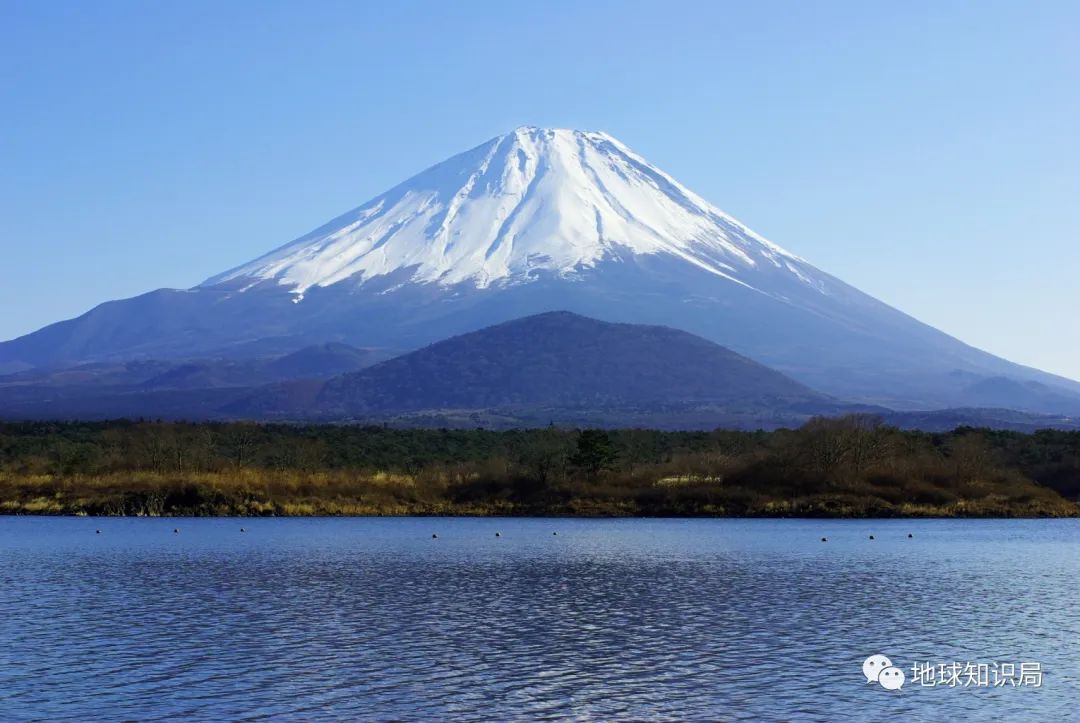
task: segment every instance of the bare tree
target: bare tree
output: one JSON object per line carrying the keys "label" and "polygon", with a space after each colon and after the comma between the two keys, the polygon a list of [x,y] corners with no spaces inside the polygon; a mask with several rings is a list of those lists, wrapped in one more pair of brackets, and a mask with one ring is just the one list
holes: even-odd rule
{"label": "bare tree", "polygon": [[801,455],[809,467],[831,482],[862,474],[886,457],[890,430],[882,424],[880,418],[864,414],[853,414],[835,418],[817,417],[810,420],[799,430]]}

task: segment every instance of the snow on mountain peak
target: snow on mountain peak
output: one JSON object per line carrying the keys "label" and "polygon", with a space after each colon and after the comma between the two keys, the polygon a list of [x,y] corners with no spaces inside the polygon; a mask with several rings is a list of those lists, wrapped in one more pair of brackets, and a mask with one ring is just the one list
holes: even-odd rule
{"label": "snow on mountain peak", "polygon": [[396,272],[417,283],[490,285],[527,282],[542,271],[566,276],[624,254],[668,254],[734,282],[753,287],[755,270],[788,271],[805,284],[824,289],[812,276],[814,268],[760,236],[693,193],[607,133],[524,126],[442,162],[312,232],[264,256],[204,282],[203,287],[236,280],[275,280],[299,295],[313,286],[327,286],[349,279],[359,284]]}

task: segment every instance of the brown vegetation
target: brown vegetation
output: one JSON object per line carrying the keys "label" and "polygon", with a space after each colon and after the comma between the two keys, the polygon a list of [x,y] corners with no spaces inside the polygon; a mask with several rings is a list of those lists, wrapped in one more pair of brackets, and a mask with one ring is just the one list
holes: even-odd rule
{"label": "brown vegetation", "polygon": [[799,429],[770,432],[659,432],[647,430],[571,430],[551,428],[511,432],[389,429],[373,427],[123,422],[94,424],[30,423],[0,424],[0,513],[120,515],[397,515],[414,514],[515,515],[786,516],[1074,516],[1080,514],[1080,433],[1046,431],[1031,435],[975,429],[938,434],[899,431],[869,416],[814,419]]}

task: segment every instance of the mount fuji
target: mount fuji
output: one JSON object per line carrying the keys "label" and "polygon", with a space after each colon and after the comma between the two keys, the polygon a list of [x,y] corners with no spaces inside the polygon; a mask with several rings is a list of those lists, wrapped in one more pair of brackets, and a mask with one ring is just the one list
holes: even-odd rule
{"label": "mount fuji", "polygon": [[779,371],[816,390],[848,400],[910,410],[978,405],[979,388],[1039,389],[1040,411],[1066,413],[1059,405],[1080,407],[1080,383],[1003,360],[965,344],[878,301],[753,232],[606,133],[523,127],[440,163],[294,241],[186,290],[163,289],[125,300],[107,302],[82,315],[0,345],[0,368],[58,367],[100,361],[205,357],[258,358],[286,354],[314,344],[337,342],[384,352],[406,352],[451,336],[532,314],[564,310],[608,321],[662,325],[692,332]]}

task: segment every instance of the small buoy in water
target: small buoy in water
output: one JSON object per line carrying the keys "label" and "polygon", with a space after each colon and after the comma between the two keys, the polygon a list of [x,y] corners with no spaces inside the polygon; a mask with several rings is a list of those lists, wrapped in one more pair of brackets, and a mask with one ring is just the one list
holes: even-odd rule
{"label": "small buoy in water", "polygon": [[874,535],[870,535],[869,538],[870,540],[874,540],[875,539]]}
{"label": "small buoy in water", "polygon": [[821,540],[821,542],[827,542],[827,538],[826,537],[822,537]]}
{"label": "small buoy in water", "polygon": [[178,534],[180,532],[178,528],[174,528],[173,532],[175,533],[173,534]]}
{"label": "small buoy in water", "polygon": [[242,533],[246,532],[245,528],[241,527],[240,530],[241,534]]}
{"label": "small buoy in water", "polygon": [[501,533],[500,532],[496,532],[495,535],[497,537],[501,537]]}
{"label": "small buoy in water", "polygon": [[101,534],[101,530],[99,529],[97,529],[96,532],[96,534]]}
{"label": "small buoy in water", "polygon": [[909,533],[908,533],[907,537],[910,539],[911,538],[913,538],[913,534]]}
{"label": "small buoy in water", "polygon": [[432,539],[437,539],[438,535],[433,533],[432,535]]}
{"label": "small buoy in water", "polygon": [[556,532],[551,533],[554,535],[552,536],[557,536],[558,533]]}

